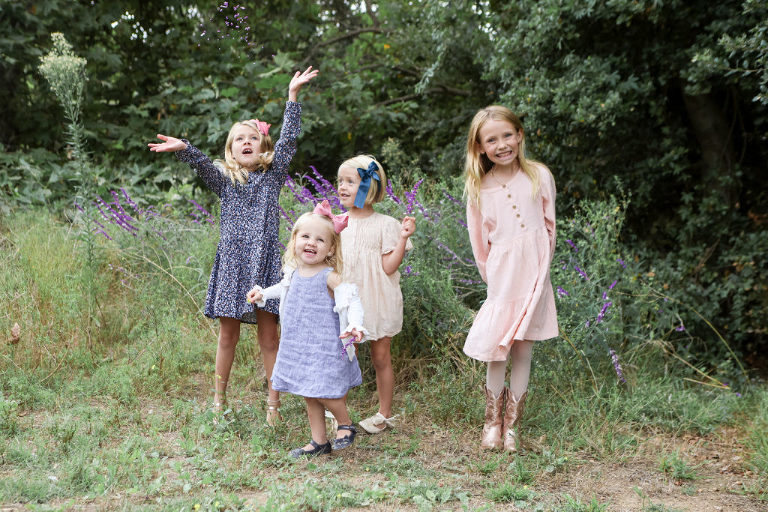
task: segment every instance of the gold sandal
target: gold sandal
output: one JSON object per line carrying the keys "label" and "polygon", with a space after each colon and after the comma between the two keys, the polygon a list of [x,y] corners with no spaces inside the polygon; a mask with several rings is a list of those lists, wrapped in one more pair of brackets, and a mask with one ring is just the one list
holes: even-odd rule
{"label": "gold sandal", "polygon": [[273,427],[282,422],[283,419],[279,412],[279,408],[281,404],[279,399],[275,400],[267,399],[267,408],[266,421],[268,425]]}

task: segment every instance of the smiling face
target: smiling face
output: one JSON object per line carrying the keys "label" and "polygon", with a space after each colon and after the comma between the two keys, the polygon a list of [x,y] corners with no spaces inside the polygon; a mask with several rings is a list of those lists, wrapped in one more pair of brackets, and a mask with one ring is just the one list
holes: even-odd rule
{"label": "smiling face", "polygon": [[349,210],[354,206],[354,201],[360,185],[361,178],[358,172],[355,168],[347,167],[340,167],[338,174],[337,183],[339,199],[342,205]]}
{"label": "smiling face", "polygon": [[490,118],[486,121],[478,131],[478,136],[479,142],[476,143],[479,152],[486,155],[491,162],[500,169],[513,169],[520,163],[517,162],[519,151],[519,146],[523,136],[522,131],[518,131],[513,124],[506,120],[501,119],[499,120]]}
{"label": "smiling face", "polygon": [[310,216],[303,220],[294,233],[294,252],[296,260],[301,268],[312,269],[328,266],[330,257],[335,252],[334,235],[331,224],[323,219]]}
{"label": "smiling face", "polygon": [[262,152],[261,143],[261,134],[254,128],[244,124],[239,124],[232,130],[231,155],[241,167],[252,169],[256,166],[258,155]]}

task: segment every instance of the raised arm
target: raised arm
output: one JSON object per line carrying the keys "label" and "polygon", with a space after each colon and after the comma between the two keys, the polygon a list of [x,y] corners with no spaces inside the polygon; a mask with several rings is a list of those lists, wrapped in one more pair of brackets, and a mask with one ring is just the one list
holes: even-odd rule
{"label": "raised arm", "polygon": [[289,84],[289,96],[284,113],[280,136],[275,145],[274,159],[271,167],[271,171],[279,174],[283,174],[287,172],[289,163],[296,151],[296,140],[301,131],[301,105],[298,101],[298,94],[302,87],[317,76],[318,72],[310,67],[302,73],[297,71],[294,75]]}

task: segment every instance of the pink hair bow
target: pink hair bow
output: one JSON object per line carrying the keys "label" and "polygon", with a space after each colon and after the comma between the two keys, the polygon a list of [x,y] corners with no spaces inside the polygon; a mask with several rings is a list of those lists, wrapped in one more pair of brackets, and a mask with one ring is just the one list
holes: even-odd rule
{"label": "pink hair bow", "polygon": [[261,121],[257,119],[251,119],[251,122],[255,123],[260,133],[264,135],[268,135],[268,131],[271,126],[271,124]]}
{"label": "pink hair bow", "polygon": [[338,234],[347,227],[348,221],[348,215],[335,215],[333,214],[328,200],[324,200],[315,206],[313,213],[328,217],[333,223],[335,233]]}

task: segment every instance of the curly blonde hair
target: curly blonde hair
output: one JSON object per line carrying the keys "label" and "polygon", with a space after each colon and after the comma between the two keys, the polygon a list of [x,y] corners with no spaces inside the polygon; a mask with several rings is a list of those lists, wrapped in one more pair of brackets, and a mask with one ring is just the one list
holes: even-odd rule
{"label": "curly blonde hair", "polygon": [[328,255],[325,260],[326,264],[334,269],[335,272],[341,274],[343,267],[343,261],[341,247],[341,238],[339,234],[335,232],[332,220],[326,216],[312,212],[308,212],[301,215],[294,224],[291,232],[291,236],[283,256],[283,264],[284,268],[297,268],[298,265],[295,253],[296,237],[298,232],[306,221],[310,219],[321,219],[328,230],[328,232],[331,242],[331,248]]}
{"label": "curly blonde hair", "polygon": [[538,162],[525,158],[525,134],[522,123],[518,117],[507,107],[496,105],[491,105],[478,111],[472,120],[468,134],[464,174],[465,180],[464,197],[478,206],[480,195],[480,186],[483,176],[490,171],[494,165],[486,155],[480,152],[481,146],[479,135],[480,130],[488,120],[506,121],[510,123],[520,135],[520,141],[518,145],[518,160],[521,168],[530,179],[532,183],[532,194],[534,198],[538,194],[540,185],[539,173],[537,167]]}
{"label": "curly blonde hair", "polygon": [[[242,184],[248,183],[247,182],[249,172],[261,170],[266,171],[272,163],[274,156],[274,144],[269,134],[263,134],[259,129],[258,125],[252,120],[247,120],[234,123],[229,132],[225,146],[225,158],[215,160],[214,163],[222,172],[230,178],[233,184],[238,182]],[[259,135],[259,148],[261,152],[257,158],[256,166],[253,170],[240,166],[237,162],[232,153],[232,146],[236,129],[241,126],[246,126],[255,130]]]}

